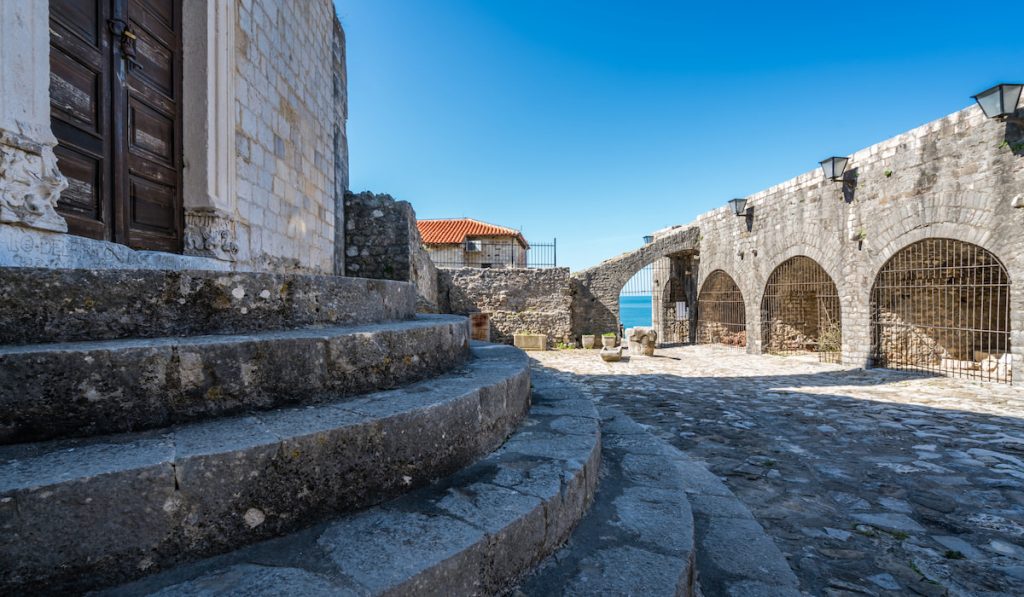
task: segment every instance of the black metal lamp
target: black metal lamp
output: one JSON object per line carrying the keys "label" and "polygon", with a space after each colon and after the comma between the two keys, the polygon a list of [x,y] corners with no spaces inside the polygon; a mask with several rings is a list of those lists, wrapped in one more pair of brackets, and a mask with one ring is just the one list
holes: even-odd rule
{"label": "black metal lamp", "polygon": [[734,215],[743,217],[749,215],[753,208],[746,208],[747,199],[743,198],[735,198],[728,201],[728,203],[732,210]]}
{"label": "black metal lamp", "polygon": [[1008,121],[1024,128],[1024,119],[1015,116],[1015,112],[1023,90],[1024,84],[999,84],[972,97],[977,103],[987,117],[1004,121]]}
{"label": "black metal lamp", "polygon": [[842,180],[849,161],[848,157],[833,156],[819,162],[826,178],[834,182],[837,182]]}

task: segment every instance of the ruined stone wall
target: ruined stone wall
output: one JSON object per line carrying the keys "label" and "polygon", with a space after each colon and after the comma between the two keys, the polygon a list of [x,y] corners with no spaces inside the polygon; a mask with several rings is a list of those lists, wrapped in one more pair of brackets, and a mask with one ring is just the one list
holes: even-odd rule
{"label": "ruined stone wall", "polygon": [[549,344],[571,341],[573,336],[572,317],[573,294],[568,268],[536,269],[485,269],[467,268],[438,269],[440,305],[443,312],[466,315],[475,311],[490,314],[491,338],[494,342],[511,343],[513,334],[520,331],[547,334]]}
{"label": "ruined stone wall", "polygon": [[[818,169],[748,197],[748,203],[754,210],[752,230],[725,207],[703,215],[692,225],[700,232],[700,282],[715,269],[722,269],[738,282],[746,304],[748,351],[762,352],[761,306],[766,283],[774,268],[791,257],[804,254],[819,263],[837,285],[841,310],[843,363],[855,366],[868,365],[871,347],[870,292],[879,269],[901,249],[924,238],[947,238],[969,242],[990,251],[1006,266],[1011,283],[1009,320],[1015,369],[1024,370],[1024,208],[1024,153],[1011,147],[1023,136],[1013,127],[986,118],[974,106],[853,154],[847,174],[848,187],[826,180]],[[670,229],[655,234],[656,239],[679,233]]]}
{"label": "ruined stone wall", "polygon": [[573,331],[577,339],[583,334],[599,334],[618,330],[619,316],[619,293],[630,278],[644,267],[668,256],[679,258],[694,254],[699,244],[699,230],[695,227],[676,227],[667,230],[651,243],[603,262],[598,265],[572,274],[572,281],[574,302],[572,307]]}
{"label": "ruined stone wall", "polygon": [[289,270],[298,269],[329,273],[334,271],[336,214],[347,180],[347,143],[344,136],[347,99],[345,88],[343,35],[330,0],[294,2],[287,0],[254,0],[237,3],[236,66],[237,239],[240,260],[249,262],[257,269]]}
{"label": "ruined stone wall", "polygon": [[344,205],[346,219],[345,242],[345,267],[347,276],[415,282],[420,298],[420,311],[437,311],[438,297],[437,270],[424,249],[416,223],[415,211],[408,202],[396,200],[389,195],[365,192],[357,194],[346,193]]}

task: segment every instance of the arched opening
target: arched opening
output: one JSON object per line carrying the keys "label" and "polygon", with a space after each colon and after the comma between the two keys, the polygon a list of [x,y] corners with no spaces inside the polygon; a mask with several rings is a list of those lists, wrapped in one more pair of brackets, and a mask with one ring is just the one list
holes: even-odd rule
{"label": "arched opening", "polygon": [[841,318],[839,298],[836,286],[832,279],[818,263],[806,256],[796,256],[780,264],[772,273],[767,282],[761,306],[762,334],[762,351],[771,354],[786,354],[817,353],[821,362],[841,362]]}
{"label": "arched opening", "polygon": [[876,277],[871,295],[872,341],[872,364],[881,367],[927,371],[955,377],[963,377],[1007,383],[1012,382],[1009,324],[1009,275],[999,259],[982,247],[953,239],[936,238],[923,240],[904,247],[885,263]]}
{"label": "arched opening", "polygon": [[697,315],[696,342],[700,344],[719,344],[742,347],[747,345],[745,309],[742,293],[732,277],[721,270],[715,270],[707,277],[698,296]]}
{"label": "arched opening", "polygon": [[658,259],[653,263],[646,265],[634,274],[622,287],[619,294],[619,322],[620,330],[638,326],[654,326],[654,296],[661,292],[662,287],[667,277],[667,259]]}
{"label": "arched opening", "polygon": [[659,345],[671,345],[682,344],[690,342],[690,319],[691,311],[688,307],[690,294],[690,273],[687,269],[680,274],[675,272],[669,274],[665,282],[661,285],[660,296],[655,297],[653,308],[655,330],[658,334]]}
{"label": "arched opening", "polygon": [[642,268],[625,283],[619,292],[619,325],[621,331],[637,326],[652,327],[658,334],[658,345],[686,343],[691,342],[691,325],[690,316],[696,293],[694,275],[697,256],[692,252],[680,252],[655,259],[652,263]]}

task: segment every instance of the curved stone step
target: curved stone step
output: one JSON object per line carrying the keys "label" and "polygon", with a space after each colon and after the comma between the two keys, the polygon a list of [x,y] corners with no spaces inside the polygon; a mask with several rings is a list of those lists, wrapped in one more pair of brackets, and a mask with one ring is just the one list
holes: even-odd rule
{"label": "curved stone step", "polygon": [[0,347],[0,444],[141,430],[206,418],[297,403],[309,403],[396,387],[443,373],[465,361],[469,355],[469,332],[466,318],[450,316],[424,316],[415,320],[362,326],[315,328],[236,335],[120,340]]}
{"label": "curved stone step", "polygon": [[449,478],[366,511],[216,557],[186,565],[101,593],[114,596],[159,595],[166,596],[233,595],[491,595],[501,593],[519,576],[558,547],[570,533],[592,499],[601,457],[601,435],[593,405],[568,390],[539,380],[534,385],[534,405],[526,422],[499,450]]}
{"label": "curved stone step", "polygon": [[[614,408],[601,406],[602,456],[600,478],[594,504],[564,547],[546,560],[518,586],[518,594],[542,596],[639,595],[652,597],[682,595],[689,596],[695,593],[694,538],[694,519],[685,491],[687,471],[679,464],[677,451],[647,432],[630,418]],[[535,379],[546,374],[534,372]]]}
{"label": "curved stone step", "polygon": [[698,591],[704,595],[800,597],[799,582],[781,551],[743,502],[736,497],[721,480],[697,461],[670,446],[675,455],[675,462],[683,471],[684,488],[693,510],[696,535],[696,559]]}
{"label": "curved stone step", "polygon": [[416,292],[411,283],[321,275],[242,272],[143,270],[92,270],[0,267],[0,344],[22,344],[242,333],[320,325],[353,325],[407,319],[415,316]]}
{"label": "curved stone step", "polygon": [[460,371],[396,390],[375,393],[337,403],[283,409],[150,432],[0,447],[0,593],[76,591],[127,580],[188,559],[220,552],[291,531],[337,513],[359,509],[395,496],[465,466],[499,446],[529,409],[529,365],[523,352],[507,346],[473,345],[474,359]]}

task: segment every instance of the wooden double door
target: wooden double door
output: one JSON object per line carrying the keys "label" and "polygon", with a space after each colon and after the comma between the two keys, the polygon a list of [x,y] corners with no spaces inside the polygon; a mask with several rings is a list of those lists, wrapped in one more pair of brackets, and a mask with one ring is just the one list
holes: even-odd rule
{"label": "wooden double door", "polygon": [[70,184],[61,196],[56,209],[67,219],[70,233],[124,244],[137,249],[180,252],[182,248],[183,213],[182,201],[181,98],[181,0],[50,0],[50,88],[52,129],[59,142],[55,150],[60,170]]}

